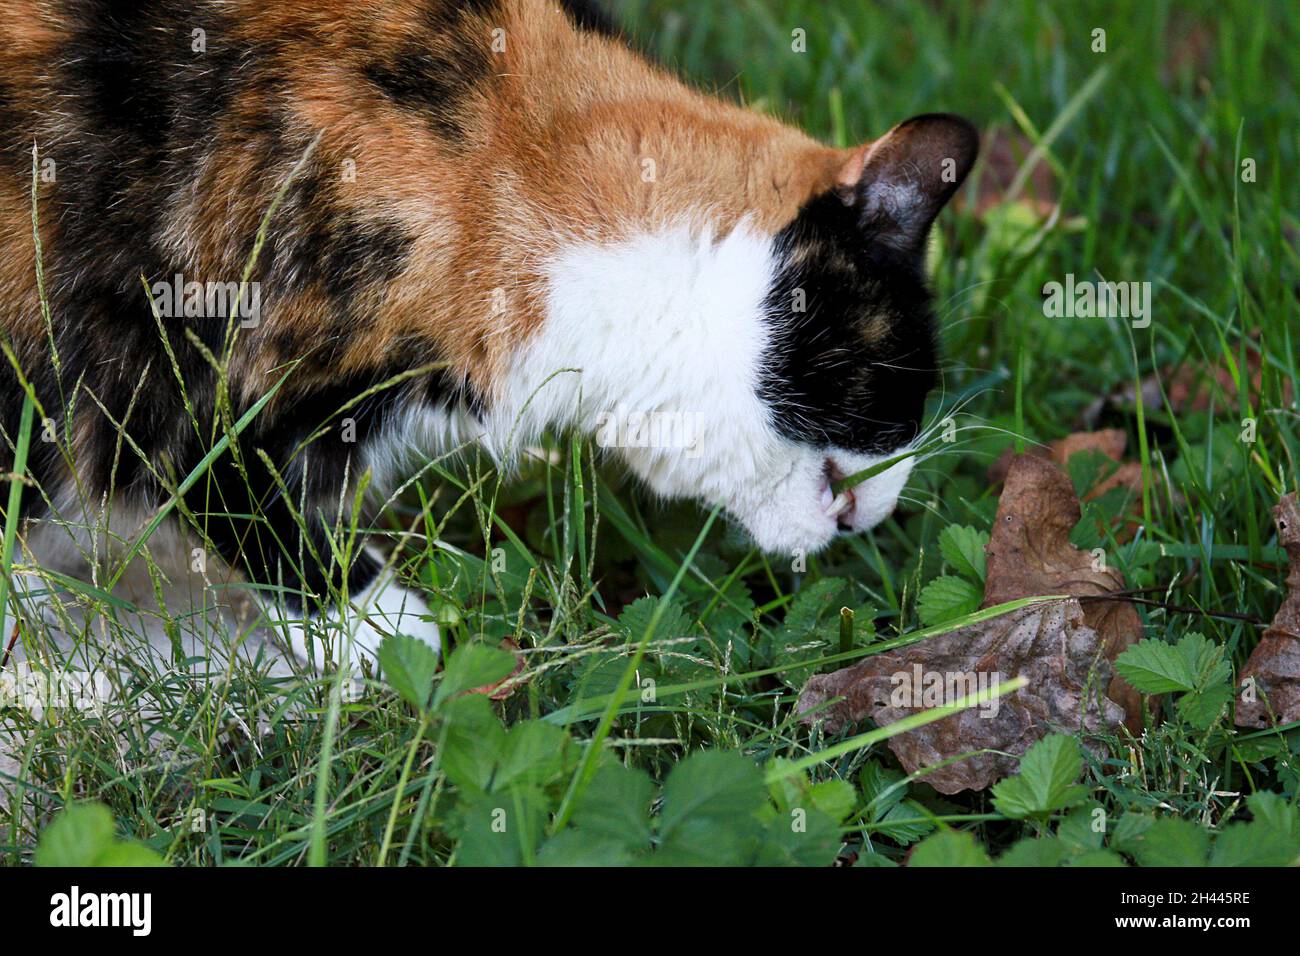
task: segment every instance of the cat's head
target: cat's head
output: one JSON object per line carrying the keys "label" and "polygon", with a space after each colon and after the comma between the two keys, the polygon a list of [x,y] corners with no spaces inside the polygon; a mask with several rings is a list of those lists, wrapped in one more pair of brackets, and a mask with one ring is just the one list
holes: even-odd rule
{"label": "cat's head", "polygon": [[546,377],[564,362],[581,371],[582,405],[602,411],[602,420],[585,420],[600,444],[617,452],[643,481],[665,497],[689,497],[724,508],[765,551],[813,553],[842,533],[869,530],[892,511],[914,463],[908,458],[836,495],[831,485],[907,451],[918,438],[927,395],[937,382],[936,329],[923,269],[929,227],[968,174],[978,150],[978,136],[969,122],[949,115],[925,115],[906,121],[875,142],[840,155],[837,175],[803,202],[792,219],[764,232],[742,225],[721,236],[686,226],[632,236],[612,245],[585,244],[571,249],[548,270],[551,317],[522,381],[564,405],[574,395]]}
{"label": "cat's head", "polygon": [[768,550],[818,549],[838,533],[868,531],[892,512],[916,459],[908,457],[837,495],[831,485],[912,450],[920,436],[926,397],[938,381],[937,331],[923,269],[930,225],[967,176],[978,151],[978,134],[967,121],[951,115],[931,114],[912,118],[854,154],[835,187],[810,199],[776,237],[778,272],[766,302],[772,337],[766,349],[761,392],[776,431],[789,446],[776,454],[793,466],[787,479],[734,514]]}

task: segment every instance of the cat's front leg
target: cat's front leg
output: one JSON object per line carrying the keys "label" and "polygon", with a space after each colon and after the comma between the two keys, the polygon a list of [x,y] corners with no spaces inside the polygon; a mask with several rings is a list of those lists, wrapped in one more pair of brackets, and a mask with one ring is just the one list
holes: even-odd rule
{"label": "cat's front leg", "polygon": [[307,608],[297,617],[282,616],[279,622],[294,656],[303,664],[319,668],[328,660],[344,662],[351,673],[358,674],[367,666],[373,675],[378,672],[378,654],[380,646],[386,637],[399,634],[416,638],[430,647],[436,654],[440,652],[440,633],[431,611],[422,597],[402,584],[388,570],[380,570],[356,595],[350,595],[347,607],[331,604],[321,608]]}
{"label": "cat's front leg", "polygon": [[233,460],[219,459],[212,467],[220,501],[197,496],[189,505],[224,558],[241,566],[259,596],[266,619],[301,663],[317,669],[334,663],[359,676],[364,666],[377,673],[377,654],[388,635],[403,634],[421,640],[437,653],[440,645],[438,628],[424,599],[401,584],[383,555],[372,546],[353,551],[343,545],[345,522],[338,503],[352,498],[346,483],[351,458],[319,452],[296,452],[298,432],[288,428],[260,457],[247,456],[241,470]]}

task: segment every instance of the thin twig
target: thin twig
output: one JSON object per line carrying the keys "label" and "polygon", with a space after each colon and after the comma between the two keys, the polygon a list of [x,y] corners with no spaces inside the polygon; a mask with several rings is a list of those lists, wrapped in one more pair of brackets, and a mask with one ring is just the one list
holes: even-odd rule
{"label": "thin twig", "polygon": [[[1247,622],[1253,625],[1263,627],[1267,623],[1255,616],[1229,612],[1212,612],[1191,606],[1179,605],[1143,598],[1134,597],[1131,595],[1142,591],[1116,592],[1110,594],[1081,596],[1076,599],[1080,601],[1119,601],[1162,608],[1177,613],[1183,613],[1208,617]],[[1142,589],[1147,591],[1160,589]]]}
{"label": "thin twig", "polygon": [[0,659],[0,670],[4,669],[7,665],[19,635],[19,626],[17,621],[15,621],[11,636],[6,647],[3,659]]}

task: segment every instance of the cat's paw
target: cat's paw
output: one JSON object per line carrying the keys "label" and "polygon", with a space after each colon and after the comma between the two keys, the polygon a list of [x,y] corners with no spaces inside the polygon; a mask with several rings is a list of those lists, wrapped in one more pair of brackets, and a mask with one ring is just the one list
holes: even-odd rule
{"label": "cat's paw", "polygon": [[295,658],[305,665],[320,668],[327,660],[345,662],[349,672],[358,676],[367,665],[373,675],[378,671],[378,650],[386,637],[399,634],[416,638],[430,647],[436,655],[441,651],[440,633],[431,611],[420,596],[388,576],[382,576],[351,601],[346,609],[333,608],[323,615],[312,613],[295,618],[279,614],[276,626],[286,637]]}
{"label": "cat's paw", "polygon": [[359,599],[355,600],[342,619],[346,638],[350,633],[353,663],[368,659],[373,665],[377,660],[378,649],[386,637],[399,634],[413,637],[427,644],[436,654],[440,652],[440,633],[431,611],[421,597],[390,578],[382,579],[367,589]]}

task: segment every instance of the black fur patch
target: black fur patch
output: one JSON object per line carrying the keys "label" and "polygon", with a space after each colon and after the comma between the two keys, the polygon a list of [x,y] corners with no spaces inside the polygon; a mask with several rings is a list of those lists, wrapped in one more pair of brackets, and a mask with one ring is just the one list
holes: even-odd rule
{"label": "black fur patch", "polygon": [[[342,208],[335,197],[332,176],[322,164],[311,162],[296,176],[269,228],[252,277],[262,281],[264,309],[272,312],[279,301],[295,297],[315,286],[329,300],[329,313],[322,316],[321,337],[310,342],[301,342],[285,331],[273,337],[273,344],[282,362],[312,353],[315,361],[329,362],[337,353],[334,348],[367,333],[368,311],[357,302],[361,293],[397,278],[405,268],[413,240],[396,220],[366,219]],[[245,258],[251,253],[254,237],[248,237]]]}
{"label": "black fur patch", "polygon": [[15,104],[12,93],[0,83],[0,169],[4,169],[6,176],[11,169],[30,172],[31,131]]}
{"label": "black fur patch", "polygon": [[364,67],[365,77],[386,97],[400,107],[420,113],[438,134],[454,143],[465,139],[464,105],[475,89],[492,77],[489,47],[490,35],[483,19],[474,20],[470,17],[488,18],[497,8],[496,0],[470,0],[463,2],[436,0],[427,8],[426,17],[430,31],[429,43],[404,48],[388,59],[373,61]]}
{"label": "black fur patch", "polygon": [[[362,469],[364,440],[383,426],[389,402],[384,394],[371,397],[339,414],[349,401],[383,378],[369,375],[352,375],[325,386],[293,395],[278,414],[265,415],[240,441],[246,471],[242,475],[230,455],[222,456],[213,466],[213,481],[202,483],[187,497],[186,506],[226,560],[241,562],[257,582],[284,585],[290,607],[314,609],[315,603],[326,599],[330,587],[342,585],[342,571],[333,559],[327,538],[338,514],[338,500],[346,474],[354,481]],[[349,592],[355,594],[368,583],[378,569],[363,553],[348,570]],[[274,463],[288,494],[259,455],[248,452],[264,450]],[[355,441],[344,441],[341,417],[351,418]],[[319,426],[326,431],[304,448],[303,444]]]}
{"label": "black fur patch", "polygon": [[304,218],[298,222],[287,221],[278,232],[275,246],[265,250],[258,272],[266,275],[268,285],[276,296],[297,294],[312,285],[318,285],[329,299],[331,311],[325,326],[327,338],[333,331],[350,339],[364,333],[367,326],[365,311],[357,306],[357,298],[367,289],[393,280],[404,271],[413,239],[397,223],[383,220],[364,220],[352,215],[333,212],[325,192],[315,192],[321,202],[298,209]]}
{"label": "black fur patch", "polygon": [[[62,440],[66,400],[76,391],[78,477],[94,505],[110,487],[128,501],[153,507],[202,460],[211,445],[216,374],[187,331],[218,355],[226,327],[225,317],[163,318],[161,335],[140,280],[235,281],[247,256],[227,265],[230,275],[193,275],[172,257],[164,240],[169,200],[184,194],[223,133],[245,147],[256,148],[266,177],[282,176],[286,159],[301,154],[303,144],[286,132],[276,104],[284,82],[266,56],[275,46],[234,48],[215,5],[163,0],[69,0],[60,14],[76,28],[58,55],[52,86],[57,92],[61,134],[41,148],[59,164],[48,207],[59,217],[58,240],[45,248],[45,265],[61,371],[45,360],[25,369]],[[244,474],[229,454],[221,456],[184,502],[228,561],[241,561],[256,581],[285,583],[318,595],[339,578],[308,557],[299,568],[300,539],[292,511],[307,505],[310,543],[328,566],[323,527],[336,512],[346,473],[358,477],[365,440],[381,428],[400,401],[478,401],[465,384],[442,372],[374,395],[346,412],[356,423],[356,442],[343,442],[336,427],[311,445],[305,463],[291,461],[294,451],[315,427],[357,395],[409,369],[440,359],[430,343],[408,343],[385,358],[386,365],[333,380],[318,375],[286,381],[280,394],[239,440]],[[336,327],[324,326],[320,338],[346,343],[365,333],[361,295],[395,278],[405,267],[411,240],[396,222],[345,213],[333,199],[329,172],[309,166],[274,219],[253,279],[262,282],[264,323],[279,296],[316,286],[328,297]],[[55,444],[36,441],[30,468],[47,493],[57,495],[64,468]],[[0,365],[0,423],[9,444],[24,396],[6,362]],[[327,361],[330,349],[319,342],[278,341],[271,332],[269,347],[282,345],[288,357]],[[230,109],[234,96],[265,89],[267,108],[249,113]],[[373,562],[362,556],[348,572],[354,592],[374,574]],[[4,135],[21,127],[11,97],[0,98]],[[255,450],[265,450],[290,486],[286,496]],[[174,356],[191,407],[200,418],[196,434],[171,365]],[[192,29],[205,29],[206,53],[192,50]],[[29,182],[31,156],[25,153],[17,183]],[[40,512],[39,497],[24,495],[25,510]]]}
{"label": "black fur patch", "polygon": [[[886,453],[904,445],[918,434],[927,394],[938,378],[934,324],[920,263],[868,243],[862,236],[855,211],[831,192],[811,200],[776,239],[784,267],[766,302],[773,339],[763,384],[763,396],[773,410],[779,431],[794,440],[820,447],[835,446],[859,452]],[[796,311],[802,296],[805,311]]]}
{"label": "black fur patch", "polygon": [[[77,30],[60,55],[63,65],[58,78],[60,95],[72,98],[88,156],[75,156],[78,178],[90,177],[105,199],[119,198],[134,180],[174,179],[215,135],[238,87],[242,64],[252,52],[233,45],[231,25],[207,6],[198,11],[178,0],[74,0],[65,15]],[[202,29],[205,49],[195,52],[193,31]],[[168,145],[184,142],[185,150],[167,149]],[[111,164],[102,161],[105,154],[115,157]]]}
{"label": "black fur patch", "polygon": [[370,63],[365,70],[366,77],[392,101],[403,108],[418,111],[438,134],[453,142],[465,139],[465,127],[459,111],[463,99],[475,86],[475,74],[469,72],[477,67],[479,80],[486,75],[486,59],[481,52],[470,46],[463,57],[451,57],[421,49],[411,49],[404,51],[391,61]]}
{"label": "black fur patch", "polygon": [[323,261],[326,291],[334,299],[350,303],[360,289],[368,285],[392,281],[403,272],[413,240],[397,222],[369,221],[347,216],[330,228]]}
{"label": "black fur patch", "polygon": [[579,28],[615,38],[621,35],[615,21],[603,6],[595,0],[560,0],[561,7],[569,17]]}
{"label": "black fur patch", "polygon": [[177,52],[182,36],[175,21],[161,23],[158,14],[178,14],[176,9],[166,10],[166,4],[150,4],[146,0],[92,1],[73,4],[72,21],[77,27],[76,36],[66,53],[65,78],[73,82],[73,91],[87,100],[89,111],[107,135],[123,134],[139,148],[157,148],[169,135],[177,89],[169,80],[167,64]]}
{"label": "black fur patch", "polygon": [[[274,462],[289,490],[289,501],[260,456],[244,454],[247,476],[241,475],[228,455],[214,465],[214,481],[187,498],[187,504],[227,561],[241,561],[258,582],[283,583],[290,606],[311,608],[343,583],[342,570],[334,564],[326,537],[337,518],[339,498],[346,477],[353,488],[365,465],[365,444],[385,430],[400,410],[422,401],[437,405],[476,400],[446,373],[439,371],[424,379],[410,379],[355,401],[357,397],[415,367],[437,362],[436,349],[427,341],[413,340],[396,345],[387,364],[349,374],[329,383],[296,390],[286,382],[292,396],[277,411],[260,419],[240,442],[245,449],[263,449]],[[357,595],[379,568],[366,554],[359,554],[347,572],[349,594]],[[307,445],[303,443],[319,430],[319,435]],[[345,419],[350,420],[345,438]]]}
{"label": "black fur patch", "polygon": [[[160,0],[63,0],[57,13],[73,30],[52,62],[48,109],[58,111],[58,134],[40,148],[57,163],[57,180],[42,189],[59,228],[43,253],[61,371],[47,360],[30,361],[24,370],[63,441],[68,400],[76,392],[77,476],[93,505],[110,488],[129,503],[155,507],[202,459],[222,430],[214,422],[216,372],[186,334],[193,331],[210,353],[220,354],[227,319],[219,316],[163,318],[161,335],[140,280],[237,281],[246,253],[223,275],[190,275],[168,241],[170,202],[185,195],[216,148],[254,149],[261,176],[276,180],[305,146],[303,133],[284,118],[285,69],[275,62],[281,38],[236,47],[218,4]],[[241,562],[254,579],[320,595],[342,579],[324,542],[347,478],[359,477],[366,441],[387,427],[398,409],[417,403],[462,404],[481,415],[484,401],[462,375],[444,369],[381,391],[345,411],[355,424],[354,441],[343,441],[337,412],[357,396],[397,376],[442,359],[431,340],[418,337],[390,344],[380,365],[330,377],[333,350],[365,337],[371,295],[406,269],[412,241],[398,222],[345,209],[334,194],[334,172],[314,163],[302,172],[275,215],[253,277],[263,285],[262,326],[244,333],[243,342],[309,362],[238,440],[242,472],[231,454],[222,454],[184,500],[227,561]],[[454,125],[475,85],[490,74],[488,20],[497,0],[432,3],[428,49],[404,51],[380,77],[392,97]],[[30,181],[30,118],[18,109],[10,89],[0,88],[0,152],[16,152],[21,167],[2,173],[26,190]],[[311,328],[312,342],[276,328],[273,313],[279,299],[318,288],[328,301],[329,317]],[[48,495],[67,482],[60,447],[34,440],[28,467]],[[0,441],[11,446],[24,394],[7,362],[0,362]],[[347,572],[353,594],[374,575],[374,562],[363,556]],[[452,61],[439,55],[463,40],[456,29],[483,42]],[[311,555],[303,556],[295,510],[306,516]],[[265,451],[289,487],[283,491],[257,451]],[[328,430],[296,458],[300,444],[325,422]],[[42,511],[39,496],[28,493],[22,503],[30,514]],[[205,30],[206,51],[192,50],[194,29]],[[252,110],[233,109],[235,98],[257,101]],[[200,420],[191,424],[185,398]]]}
{"label": "black fur patch", "polygon": [[[56,414],[77,381],[107,412],[83,393],[78,400],[78,415],[88,419],[85,477],[92,486],[104,488],[110,479],[125,494],[154,501],[158,488],[138,452],[119,436],[112,420],[126,424],[126,431],[155,466],[164,457],[177,460],[190,427],[141,278],[150,283],[183,271],[165,250],[166,199],[189,185],[211,147],[238,86],[236,63],[249,53],[231,45],[229,24],[209,6],[198,9],[179,0],[68,0],[60,14],[74,28],[59,52],[51,84],[58,98],[61,132],[41,149],[58,166],[49,208],[58,212],[59,241],[45,250],[47,281],[63,373],[57,383],[50,368],[39,371],[40,390],[48,411]],[[214,376],[208,364],[185,337],[186,322],[167,321],[164,328],[195,408],[210,408]],[[219,339],[218,323],[201,321],[189,324],[211,345]],[[193,50],[196,29],[203,29],[205,50]]]}

